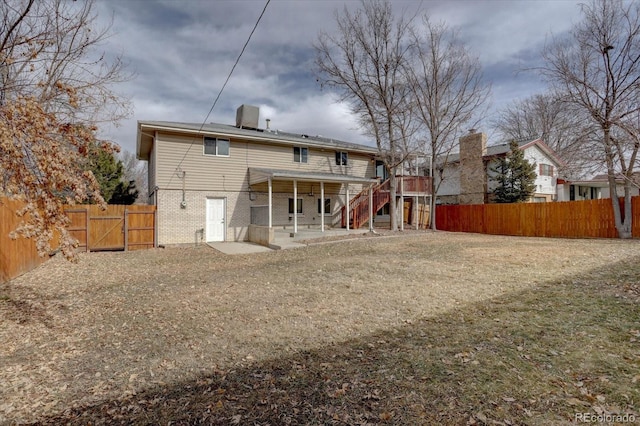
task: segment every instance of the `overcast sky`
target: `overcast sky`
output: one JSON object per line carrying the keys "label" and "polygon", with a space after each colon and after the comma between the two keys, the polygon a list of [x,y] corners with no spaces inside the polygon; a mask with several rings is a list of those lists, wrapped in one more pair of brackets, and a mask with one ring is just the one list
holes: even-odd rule
{"label": "overcast sky", "polygon": [[[95,4],[101,23],[113,19],[112,29],[114,34],[103,46],[107,53],[120,53],[136,78],[117,87],[118,92],[130,98],[134,114],[118,126],[103,129],[103,135],[134,153],[136,141],[136,121],[141,120],[160,120],[202,123],[265,4],[267,0],[167,0],[102,0]],[[333,94],[317,85],[313,67],[314,53],[312,45],[321,31],[331,32],[335,27],[334,13],[346,7],[358,8],[358,1],[318,0],[272,0],[254,35],[208,121],[234,125],[237,106],[248,104],[260,107],[260,127],[265,127],[265,118],[271,118],[271,127],[285,131],[325,136],[363,144],[374,144],[359,132],[345,105],[337,103]],[[490,129],[490,121],[500,108],[512,101],[525,98],[544,89],[544,84],[535,72],[521,71],[540,64],[540,53],[549,37],[563,35],[580,17],[579,2],[571,0],[484,0],[420,1],[392,1],[394,12],[412,14],[421,11],[458,29],[461,38],[482,63],[485,78],[492,86],[491,109],[481,129],[489,134],[489,144],[500,142]]]}

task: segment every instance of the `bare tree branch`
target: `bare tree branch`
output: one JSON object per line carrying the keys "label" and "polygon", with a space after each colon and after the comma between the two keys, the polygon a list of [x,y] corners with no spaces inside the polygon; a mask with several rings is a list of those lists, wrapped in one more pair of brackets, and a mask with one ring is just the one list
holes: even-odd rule
{"label": "bare tree branch", "polygon": [[[593,0],[588,4],[582,6],[583,20],[575,25],[568,39],[555,40],[545,49],[544,56],[547,64],[543,71],[556,90],[566,94],[566,100],[587,116],[598,133],[603,162],[607,169],[610,191],[617,229],[621,238],[630,238],[632,222],[630,185],[633,180],[634,167],[638,152],[640,103],[638,99],[640,92],[640,5],[634,2],[626,3],[619,0]],[[620,175],[624,177],[624,216],[620,209],[616,178]]]}
{"label": "bare tree branch", "polygon": [[25,200],[28,205],[21,213],[25,219],[13,235],[36,239],[38,250],[42,256],[49,251],[54,232],[60,236],[60,248],[69,259],[74,257],[74,240],[64,227],[68,222],[63,206],[83,202],[90,198],[103,203],[96,180],[91,172],[85,172],[83,166],[90,148],[96,146],[107,152],[118,151],[117,147],[106,141],[98,141],[95,136],[98,123],[115,121],[129,114],[129,101],[113,91],[113,85],[129,78],[119,57],[109,59],[104,52],[99,52],[100,44],[109,36],[109,28],[98,29],[92,1],[74,2],[62,0],[0,0],[0,80],[0,160],[2,164],[0,179],[0,194]]}
{"label": "bare tree branch", "polygon": [[[406,69],[413,99],[413,112],[423,127],[424,135],[423,153],[430,155],[432,162],[437,158],[446,158],[457,145],[459,136],[469,128],[474,127],[486,112],[485,104],[490,94],[490,86],[483,82],[481,67],[479,60],[471,55],[459,39],[456,32],[451,30],[443,23],[433,23],[426,14],[420,31],[412,30],[412,55],[413,59]],[[431,226],[435,230],[435,197],[431,197]],[[432,181],[432,194],[436,194],[442,179],[438,179],[438,184]]]}
{"label": "bare tree branch", "polygon": [[325,33],[320,34],[315,45],[317,67],[321,84],[338,91],[341,101],[346,101],[366,133],[375,139],[380,157],[390,173],[390,218],[393,231],[398,229],[396,169],[407,156],[407,148],[411,145],[409,123],[405,114],[409,107],[411,94],[404,72],[410,51],[410,38],[411,20],[407,21],[402,17],[396,19],[392,12],[390,3],[382,1],[362,1],[360,9],[353,13],[345,7],[341,14],[336,14],[338,29],[335,36]]}

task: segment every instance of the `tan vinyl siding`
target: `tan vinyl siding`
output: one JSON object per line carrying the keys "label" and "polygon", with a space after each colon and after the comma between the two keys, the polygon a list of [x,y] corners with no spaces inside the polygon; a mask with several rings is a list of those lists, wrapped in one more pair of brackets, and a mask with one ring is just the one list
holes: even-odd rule
{"label": "tan vinyl siding", "polygon": [[248,171],[249,167],[280,169],[314,172],[325,172],[370,177],[375,176],[375,163],[370,160],[370,156],[349,152],[348,166],[339,166],[335,164],[335,150],[331,149],[322,150],[309,147],[308,163],[299,163],[294,161],[293,146],[254,142],[248,142],[231,138],[229,156],[217,156],[203,155],[203,136],[188,136],[158,132],[155,142],[154,151],[156,160],[155,171],[157,178],[156,185],[163,189],[182,189],[182,171],[185,175],[185,190],[239,191],[248,191]]}

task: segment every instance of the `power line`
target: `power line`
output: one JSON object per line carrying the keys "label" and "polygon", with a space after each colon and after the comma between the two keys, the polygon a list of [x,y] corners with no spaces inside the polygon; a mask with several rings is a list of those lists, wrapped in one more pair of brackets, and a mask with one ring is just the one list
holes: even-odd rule
{"label": "power line", "polygon": [[[200,134],[204,126],[209,118],[222,94],[242,56],[244,53],[267,8],[271,0],[267,0],[265,5],[246,41],[240,52],[225,81],[218,93],[212,105],[205,118],[198,129],[197,133]],[[185,159],[196,140],[196,137],[194,137],[187,150],[182,158],[176,167],[177,171]],[[175,174],[173,172],[167,186],[169,187]]]}

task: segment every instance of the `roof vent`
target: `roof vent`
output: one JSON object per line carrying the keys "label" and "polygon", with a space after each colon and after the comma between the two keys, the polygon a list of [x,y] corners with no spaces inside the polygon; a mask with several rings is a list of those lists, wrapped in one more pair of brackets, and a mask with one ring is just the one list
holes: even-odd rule
{"label": "roof vent", "polygon": [[257,129],[259,120],[259,107],[243,104],[237,109],[236,116],[236,127],[240,128],[244,128]]}

